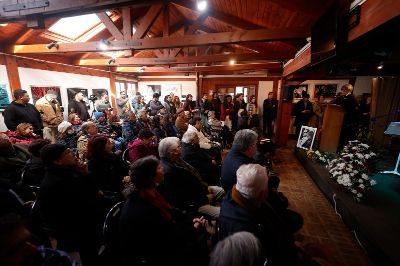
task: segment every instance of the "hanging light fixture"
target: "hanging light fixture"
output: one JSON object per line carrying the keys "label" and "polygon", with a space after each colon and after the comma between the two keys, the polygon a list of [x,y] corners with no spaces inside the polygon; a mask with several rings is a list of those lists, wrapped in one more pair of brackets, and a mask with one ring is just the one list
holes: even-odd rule
{"label": "hanging light fixture", "polygon": [[205,11],[207,7],[207,1],[205,0],[197,0],[197,9],[200,11]]}

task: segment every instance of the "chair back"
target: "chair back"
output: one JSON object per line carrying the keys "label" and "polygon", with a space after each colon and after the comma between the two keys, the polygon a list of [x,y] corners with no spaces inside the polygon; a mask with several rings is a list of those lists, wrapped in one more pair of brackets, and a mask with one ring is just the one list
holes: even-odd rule
{"label": "chair back", "polygon": [[113,237],[114,238],[119,234],[117,233],[118,229],[119,219],[123,205],[124,205],[125,201],[121,201],[117,203],[108,211],[103,226],[103,237],[106,244],[111,242]]}

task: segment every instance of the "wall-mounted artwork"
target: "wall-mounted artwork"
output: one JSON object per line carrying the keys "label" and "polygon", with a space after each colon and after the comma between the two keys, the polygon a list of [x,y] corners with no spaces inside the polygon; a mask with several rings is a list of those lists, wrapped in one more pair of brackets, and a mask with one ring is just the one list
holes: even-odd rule
{"label": "wall-mounted artwork", "polygon": [[4,84],[0,84],[0,109],[5,109],[10,103],[10,102],[7,91],[7,86]]}
{"label": "wall-mounted artwork", "polygon": [[308,92],[308,85],[295,85],[293,90],[293,99],[303,98],[302,97],[302,95]]}
{"label": "wall-mounted artwork", "polygon": [[326,98],[331,98],[336,96],[337,86],[337,84],[317,84],[319,85],[315,85],[314,96],[314,98],[317,98],[322,95],[323,96]]}
{"label": "wall-mounted artwork", "polygon": [[161,93],[163,98],[166,95],[170,95],[168,94],[172,93],[176,96],[180,97],[181,99],[183,98],[181,88],[181,84],[164,84],[166,85],[162,85],[162,88]]}
{"label": "wall-mounted artwork", "polygon": [[38,100],[44,96],[49,90],[55,91],[57,95],[57,100],[61,106],[63,105],[61,97],[60,88],[61,87],[55,86],[30,86],[32,96],[33,104],[35,104],[37,100]]}

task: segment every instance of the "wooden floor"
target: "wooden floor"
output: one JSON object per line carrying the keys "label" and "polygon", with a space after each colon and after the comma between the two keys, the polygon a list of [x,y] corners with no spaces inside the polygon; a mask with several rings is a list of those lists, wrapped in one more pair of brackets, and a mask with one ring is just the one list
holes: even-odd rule
{"label": "wooden floor", "polygon": [[344,224],[331,205],[315,184],[294,155],[293,148],[289,146],[278,149],[277,154],[284,161],[274,166],[274,171],[278,172],[281,182],[279,189],[288,197],[291,209],[299,212],[304,218],[304,225],[296,237],[303,242],[317,243],[322,244],[325,248],[337,261],[331,265],[373,265],[364,251],[358,244],[354,236]]}

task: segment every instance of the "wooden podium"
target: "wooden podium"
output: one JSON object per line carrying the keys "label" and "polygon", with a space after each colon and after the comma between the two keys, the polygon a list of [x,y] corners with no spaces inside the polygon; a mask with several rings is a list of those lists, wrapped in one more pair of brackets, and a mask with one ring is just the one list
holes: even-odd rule
{"label": "wooden podium", "polygon": [[319,150],[325,152],[336,152],[339,142],[342,126],[344,115],[344,110],[341,106],[332,104],[328,104],[325,110],[323,119],[323,123],[321,133],[321,138],[320,143]]}

